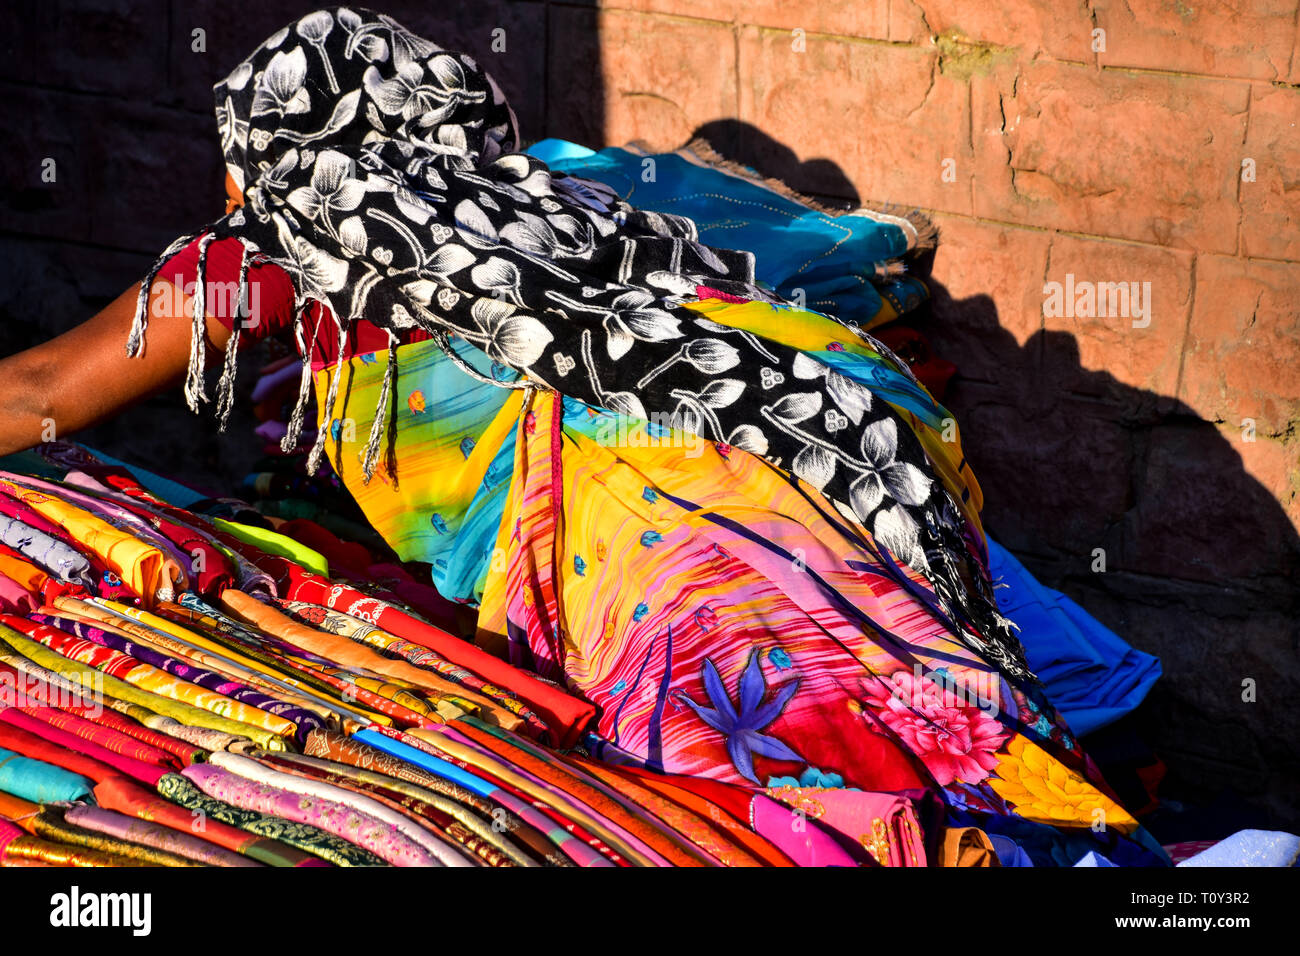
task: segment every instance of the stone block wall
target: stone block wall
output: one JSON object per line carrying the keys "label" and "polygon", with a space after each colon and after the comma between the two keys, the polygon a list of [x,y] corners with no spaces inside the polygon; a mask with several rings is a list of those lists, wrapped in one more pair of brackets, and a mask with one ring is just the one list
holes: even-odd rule
{"label": "stone block wall", "polygon": [[[1297,0],[865,0],[492,0],[468,5],[370,1],[427,36],[477,55],[511,96],[529,140],[553,134],[596,146],[638,139],[666,149],[703,134],[722,152],[834,203],[892,203],[931,212],[942,236],[928,269],[936,299],[917,324],[960,370],[947,396],[986,494],[988,528],[1034,570],[1136,645],[1161,657],[1166,673],[1138,722],[1171,767],[1170,791],[1205,799],[1230,786],[1294,824],[1300,787],[1300,39]],[[261,39],[313,4],[159,0],[52,0],[0,11],[0,119],[10,143],[0,154],[0,347],[5,353],[79,322],[126,287],[170,238],[220,213],[223,195],[208,88]],[[90,434],[88,441],[183,474],[237,478],[251,455],[238,425],[228,438],[193,423],[176,395],[166,395]],[[1133,283],[1150,295],[1101,310],[1044,308],[1046,285]],[[40,182],[41,161],[57,160],[58,184]]]}

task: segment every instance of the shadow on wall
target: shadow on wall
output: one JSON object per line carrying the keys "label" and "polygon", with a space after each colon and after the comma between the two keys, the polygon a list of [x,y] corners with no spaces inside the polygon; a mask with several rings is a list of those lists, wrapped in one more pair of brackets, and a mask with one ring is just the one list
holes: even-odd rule
{"label": "shadow on wall", "polygon": [[860,196],[850,180],[838,164],[826,158],[801,159],[794,150],[750,123],[728,119],[709,122],[697,127],[692,136],[705,139],[720,153],[729,159],[742,163],[760,172],[767,177],[774,178],[817,198],[826,200],[828,205],[837,208],[852,208],[860,204]]}
{"label": "shadow on wall", "polygon": [[[930,314],[915,320],[943,355],[965,370],[947,396],[985,491],[987,525],[1046,582],[1064,590],[1135,645],[1161,656],[1166,675],[1140,713],[1144,732],[1171,764],[1169,791],[1201,798],[1224,786],[1252,795],[1291,821],[1300,780],[1300,682],[1296,662],[1300,541],[1280,506],[1245,470],[1233,445],[1178,401],[1126,386],[1104,371],[1082,368],[1075,339],[1067,333],[1039,333],[1020,346],[986,295],[954,301],[937,282]],[[0,355],[26,348],[84,320],[137,280],[168,241],[220,214],[224,197],[210,88],[264,38],[320,3],[236,4],[207,0],[182,5],[143,0],[133,4],[74,2],[0,9],[0,119],[5,129],[27,131],[18,148],[0,151]],[[497,79],[516,108],[526,142],[554,134],[599,147],[605,127],[600,41],[594,17],[566,17],[563,37],[551,29],[552,5],[501,0],[433,6],[420,0],[372,0],[372,4],[440,45],[472,53]],[[195,422],[175,389],[76,437],[94,446],[194,482],[234,486],[257,457],[250,407],[241,402],[227,434],[219,437],[210,417]],[[696,130],[720,152],[836,205],[857,205],[857,193],[839,166],[829,159],[800,160],[793,150],[749,124],[719,119]],[[40,180],[45,158],[58,161],[57,182]],[[1242,701],[1242,680],[1257,681],[1257,702]],[[1095,547],[1107,555],[1106,573],[1091,571]],[[584,95],[559,101],[552,89],[577,89]],[[204,50],[195,51],[194,29],[204,29]],[[240,362],[248,376],[257,362]]]}
{"label": "shadow on wall", "polygon": [[[1084,368],[1074,334],[1039,330],[1022,343],[1001,323],[994,300],[986,294],[955,300],[931,273],[932,253],[909,265],[930,283],[933,300],[909,322],[929,337],[937,354],[959,367],[945,400],[961,426],[964,449],[984,490],[986,525],[993,537],[1016,553],[1041,580],[1065,592],[1132,644],[1161,658],[1165,675],[1130,722],[1169,764],[1164,792],[1202,803],[1213,802],[1221,790],[1234,790],[1271,812],[1277,826],[1300,824],[1300,713],[1293,703],[1300,699],[1300,587],[1300,536],[1273,495],[1246,471],[1235,443],[1177,399],[1126,385],[1104,369]],[[848,179],[830,159],[799,160],[795,152],[748,124],[720,119],[696,130],[727,157],[794,184],[827,188]],[[858,204],[852,186],[832,193]]]}
{"label": "shadow on wall", "polygon": [[1296,652],[1300,639],[1300,537],[1275,497],[1246,471],[1235,444],[1178,400],[1125,385],[1104,370],[1081,367],[1077,341],[1069,332],[1038,331],[1023,344],[999,325],[996,307],[987,295],[954,300],[934,282],[930,315],[918,321],[942,356],[958,364],[998,369],[994,381],[956,377],[947,404],[962,426],[965,450],[984,490],[987,529],[1043,580],[1064,591],[1131,643],[1160,657],[1164,670],[1137,722],[1170,766],[1169,790],[1203,802],[1225,787],[1256,798],[1294,828],[1298,818],[1295,795],[1300,789],[1300,717],[1294,706],[1300,686]]}

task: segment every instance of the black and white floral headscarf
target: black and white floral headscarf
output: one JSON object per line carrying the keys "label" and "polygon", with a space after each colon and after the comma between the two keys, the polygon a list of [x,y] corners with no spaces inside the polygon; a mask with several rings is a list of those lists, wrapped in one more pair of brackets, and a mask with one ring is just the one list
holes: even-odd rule
{"label": "black and white floral headscarf", "polygon": [[[240,303],[251,256],[285,267],[295,286],[297,315],[313,298],[326,304],[339,320],[340,345],[359,317],[387,330],[393,343],[403,329],[423,328],[448,350],[447,337],[460,336],[524,377],[512,387],[544,388],[635,418],[670,417],[688,431],[759,455],[816,487],[842,512],[862,522],[894,557],[926,574],[939,596],[935,609],[971,645],[1014,676],[1028,674],[1020,645],[998,613],[978,560],[970,553],[957,511],[907,424],[868,389],[797,350],[721,325],[679,306],[703,287],[752,299],[777,301],[753,284],[753,254],[703,246],[691,219],[633,209],[605,186],[550,171],[543,162],[521,153],[516,119],[497,84],[468,56],[443,50],[382,14],[343,6],[311,13],[273,35],[214,89],[219,133],[228,170],[245,195],[245,206],[206,227],[201,244],[186,398],[193,409],[208,400],[203,387],[204,263],[208,244],[233,235],[244,242]],[[361,463],[367,481],[377,463],[398,350],[390,348],[385,386]],[[146,297],[159,267],[194,238],[187,235],[165,250],[143,285],[127,353],[141,349],[147,320]],[[299,397],[284,447],[298,444],[311,385],[310,350],[301,324],[297,332],[304,355]],[[232,405],[238,327],[228,345],[216,406],[223,425]],[[321,414],[328,421],[337,398],[342,363],[335,369]],[[324,450],[323,428],[309,459],[314,471]]]}

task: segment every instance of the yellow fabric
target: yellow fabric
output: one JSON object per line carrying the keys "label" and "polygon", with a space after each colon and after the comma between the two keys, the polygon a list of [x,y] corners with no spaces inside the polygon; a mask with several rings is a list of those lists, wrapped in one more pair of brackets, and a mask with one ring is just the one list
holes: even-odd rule
{"label": "yellow fabric", "polygon": [[245,543],[250,544],[269,554],[274,554],[291,560],[305,567],[309,570],[323,577],[329,577],[329,568],[327,559],[318,552],[287,536],[274,531],[215,517],[208,519],[218,528]]}
{"label": "yellow fabric", "polygon": [[160,550],[118,529],[87,511],[48,495],[19,486],[10,481],[0,480],[0,489],[66,530],[79,548],[92,551],[149,605],[158,599],[158,590],[165,589],[169,591],[188,586],[184,570]]}
{"label": "yellow fabric", "polygon": [[403,660],[386,658],[365,645],[331,633],[307,627],[236,589],[228,588],[221,595],[221,605],[234,617],[362,675],[371,675],[408,683],[428,698],[441,718],[454,719],[467,713],[492,714],[491,722],[503,726],[518,726],[519,719],[499,705],[430,671],[419,668]]}
{"label": "yellow fabric", "polygon": [[[734,328],[742,329],[763,338],[813,354],[825,349],[828,341],[840,342],[846,352],[888,362],[886,358],[863,342],[855,340],[840,323],[821,314],[803,310],[775,309],[763,302],[730,303],[715,299],[682,304],[684,308],[703,314],[711,321]],[[955,419],[949,419],[945,427],[948,436],[924,423],[910,410],[891,402],[891,406],[905,419],[917,436],[943,483],[960,505],[965,515],[983,534],[979,514],[982,507],[982,493],[970,468],[966,464]]]}
{"label": "yellow fabric", "polygon": [[[345,703],[337,694],[307,684],[296,676],[288,666],[277,668],[242,654],[196,631],[190,631],[181,626],[154,614],[104,599],[95,599],[95,603],[119,612],[131,618],[144,628],[154,628],[183,642],[191,644],[236,664],[254,674],[275,678],[327,703],[329,712],[358,714],[384,726],[392,726],[391,718],[368,709],[354,702]],[[216,666],[216,661],[195,655],[189,648],[166,645],[159,648],[169,653],[178,652],[207,666]],[[146,629],[138,631],[129,628],[130,622],[118,621],[134,636],[158,646]],[[287,700],[284,689],[273,684],[261,684],[268,693]],[[292,701],[322,714],[321,704],[300,699]],[[235,679],[246,680],[248,675],[222,669]],[[68,599],[61,598],[55,602],[58,606]]]}
{"label": "yellow fabric", "polygon": [[[223,717],[264,729],[274,734],[291,735],[296,732],[296,725],[283,718],[205,688],[146,663],[140,661],[120,678],[132,685],[170,699],[191,705],[211,712]],[[66,655],[70,659],[95,667],[89,655],[103,649],[97,645],[87,647],[87,656]]]}
{"label": "yellow fabric", "polygon": [[215,730],[252,739],[268,750],[286,750],[286,743],[282,737],[246,723],[228,719],[183,702],[170,699],[133,685],[63,656],[7,626],[0,624],[0,638],[12,648],[13,653],[0,646],[0,660],[8,661],[12,658],[22,658],[54,672],[81,680],[84,686],[103,687],[104,692],[123,701],[133,703],[186,724]]}
{"label": "yellow fabric", "polygon": [[[66,596],[61,596],[54,601],[56,613],[71,619],[82,621],[116,633],[168,655],[179,657],[275,696],[280,700],[315,711],[323,717],[331,713],[331,708],[324,703],[296,695],[282,686],[266,679],[263,675],[202,650],[186,646],[179,637],[159,633],[134,620],[123,620],[104,608]],[[178,632],[184,634],[184,629],[178,628]]]}

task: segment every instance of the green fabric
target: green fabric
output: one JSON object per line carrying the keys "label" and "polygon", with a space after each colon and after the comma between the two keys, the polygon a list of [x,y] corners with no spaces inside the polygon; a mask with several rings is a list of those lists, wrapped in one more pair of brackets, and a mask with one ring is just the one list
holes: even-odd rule
{"label": "green fabric", "polygon": [[255,546],[268,553],[277,555],[296,562],[314,573],[324,577],[329,577],[329,567],[326,558],[318,552],[303,545],[293,539],[272,530],[260,528],[220,518],[213,517],[209,519],[217,527],[244,542]]}
{"label": "green fabric", "polygon": [[285,740],[279,735],[140,688],[81,663],[68,659],[40,643],[31,640],[8,626],[0,624],[0,659],[13,658],[23,659],[66,677],[74,675],[86,686],[122,701],[132,703],[191,726],[200,727],[254,740],[266,750],[286,750]]}

